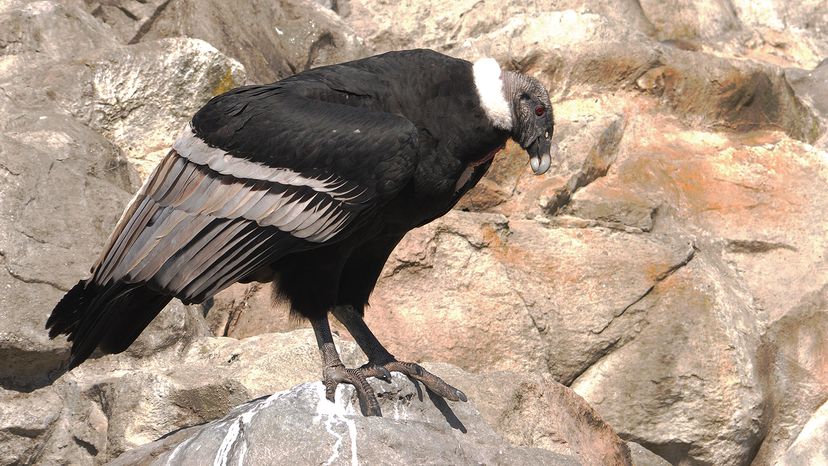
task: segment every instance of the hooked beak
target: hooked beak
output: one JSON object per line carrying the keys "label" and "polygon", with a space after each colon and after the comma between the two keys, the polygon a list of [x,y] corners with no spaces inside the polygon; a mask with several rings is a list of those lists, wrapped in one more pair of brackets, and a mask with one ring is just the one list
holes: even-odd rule
{"label": "hooked beak", "polygon": [[526,149],[530,156],[530,165],[533,171],[537,175],[542,175],[550,168],[552,159],[552,153],[557,151],[557,145],[552,142],[550,137],[539,136]]}

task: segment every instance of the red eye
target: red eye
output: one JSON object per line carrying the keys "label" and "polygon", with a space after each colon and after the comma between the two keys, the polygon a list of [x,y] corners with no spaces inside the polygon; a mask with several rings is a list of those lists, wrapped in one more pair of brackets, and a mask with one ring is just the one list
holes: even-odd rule
{"label": "red eye", "polygon": [[535,114],[538,116],[543,116],[545,112],[545,108],[543,106],[539,106],[535,108]]}

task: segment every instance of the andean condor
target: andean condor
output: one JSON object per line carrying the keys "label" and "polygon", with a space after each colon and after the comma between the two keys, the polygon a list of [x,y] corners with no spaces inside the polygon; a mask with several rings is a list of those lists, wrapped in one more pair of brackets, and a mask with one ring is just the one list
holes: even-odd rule
{"label": "andean condor", "polygon": [[[379,342],[363,321],[364,308],[386,260],[406,232],[442,216],[481,179],[509,137],[529,152],[532,171],[542,175],[551,165],[553,114],[547,90],[536,80],[514,72],[502,72],[494,59],[482,59],[473,63],[424,49],[387,53],[355,61],[308,70],[272,84],[240,87],[214,98],[199,110],[127,207],[92,270],[92,278],[82,280],[59,301],[46,325],[52,338],[65,333],[72,344],[68,370],[84,362],[96,347],[109,354],[124,351],[173,297],[187,303],[200,303],[235,282],[274,281],[279,291],[290,299],[292,312],[310,319],[322,357],[327,398],[333,400],[337,383],[353,383],[364,415],[382,415],[366,376],[390,380],[389,370],[406,373],[446,399],[466,401],[464,394],[416,364],[397,361]],[[328,320],[329,311],[343,323],[370,360],[365,366],[345,369],[334,346]]]}

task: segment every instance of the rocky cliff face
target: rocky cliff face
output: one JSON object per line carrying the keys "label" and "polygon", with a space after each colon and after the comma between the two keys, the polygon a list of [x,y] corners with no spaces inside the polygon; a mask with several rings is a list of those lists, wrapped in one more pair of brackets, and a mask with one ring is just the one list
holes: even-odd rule
{"label": "rocky cliff face", "polygon": [[[389,2],[372,0],[239,2],[172,0],[5,0],[0,9],[0,464],[120,464],[249,460],[344,464],[361,459],[367,462],[606,464],[813,464],[827,461],[828,389],[828,224],[822,216],[828,205],[828,10],[822,1],[639,1]],[[349,390],[341,390],[337,406],[322,402],[313,383],[320,376],[315,344],[262,284],[236,285],[203,306],[170,305],[126,354],[96,358],[53,383],[49,375],[67,355],[67,344],[47,339],[42,325],[61,294],[84,276],[129,197],[192,113],[210,97],[241,84],[275,80],[306,68],[392,49],[427,47],[468,59],[491,55],[506,67],[537,76],[552,92],[561,158],[546,177],[531,176],[525,154],[511,144],[498,156],[490,173],[453,213],[410,234],[389,260],[367,315],[370,325],[398,358],[451,363],[436,370],[469,395],[470,404],[439,404],[402,379],[377,386],[390,417],[375,422],[354,415]],[[342,331],[345,359],[355,365],[361,357]]]}

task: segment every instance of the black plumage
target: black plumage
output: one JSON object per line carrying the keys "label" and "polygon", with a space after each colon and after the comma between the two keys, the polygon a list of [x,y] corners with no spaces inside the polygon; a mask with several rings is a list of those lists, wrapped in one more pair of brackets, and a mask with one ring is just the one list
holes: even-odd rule
{"label": "black plumage", "polygon": [[[57,305],[47,323],[51,337],[66,333],[73,344],[70,368],[82,363],[98,347],[105,352],[123,352],[174,296],[186,303],[198,303],[237,281],[275,280],[281,292],[290,299],[292,311],[313,320],[323,353],[328,312],[333,311],[356,335],[367,332],[360,343],[372,359],[392,358],[363,326],[361,315],[386,259],[407,231],[445,214],[485,173],[493,155],[511,136],[524,143],[539,165],[551,137],[552,117],[547,92],[533,80],[513,73],[504,77],[502,95],[507,114],[522,131],[518,136],[483,102],[476,65],[427,50],[389,53],[352,62],[310,70],[269,85],[240,87],[213,99],[200,110],[124,212],[93,270],[92,278],[80,282]],[[339,361],[325,357],[327,367]],[[342,308],[353,310],[344,316]]]}

